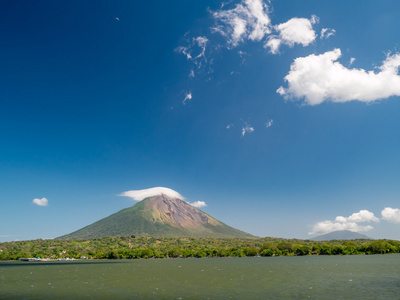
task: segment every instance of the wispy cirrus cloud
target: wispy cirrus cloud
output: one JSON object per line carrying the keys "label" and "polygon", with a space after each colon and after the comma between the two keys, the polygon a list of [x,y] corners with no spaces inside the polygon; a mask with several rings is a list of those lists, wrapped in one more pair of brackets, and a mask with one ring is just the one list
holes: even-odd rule
{"label": "wispy cirrus cloud", "polygon": [[186,56],[187,59],[191,61],[199,68],[203,65],[202,64],[207,62],[206,51],[208,42],[209,42],[208,38],[204,36],[197,36],[199,37],[194,37],[187,40],[186,42],[186,46],[180,46],[175,49],[175,51],[182,54]]}
{"label": "wispy cirrus cloud", "polygon": [[268,128],[272,126],[274,121],[272,120],[274,119],[270,119],[267,123],[265,123],[266,128]]}
{"label": "wispy cirrus cloud", "polygon": [[184,104],[186,104],[186,102],[192,99],[192,94],[193,93],[190,92],[186,93],[184,100],[181,102]]}
{"label": "wispy cirrus cloud", "polygon": [[245,123],[243,127],[242,128],[242,137],[244,137],[246,133],[250,133],[254,132],[254,127],[253,127],[250,125],[246,123]]}
{"label": "wispy cirrus cloud", "polygon": [[323,28],[321,31],[320,36],[321,41],[323,39],[327,39],[332,36],[336,33],[335,29],[327,28]]}
{"label": "wispy cirrus cloud", "polygon": [[314,105],[320,104],[326,101],[337,102],[346,102],[355,100],[363,102],[371,102],[386,98],[393,96],[400,96],[400,76],[398,75],[400,63],[400,52],[393,55],[388,55],[379,68],[377,72],[360,69],[349,69],[342,65],[338,60],[341,55],[340,49],[335,49],[319,55],[313,54],[306,57],[302,57],[295,59],[291,66],[289,73],[284,78],[288,85],[287,89],[281,86],[276,92],[288,99],[304,99],[305,104]]}

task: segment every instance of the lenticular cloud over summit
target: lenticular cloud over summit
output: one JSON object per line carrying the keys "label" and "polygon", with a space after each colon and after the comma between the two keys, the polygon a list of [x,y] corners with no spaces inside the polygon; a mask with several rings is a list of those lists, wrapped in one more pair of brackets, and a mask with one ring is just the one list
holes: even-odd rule
{"label": "lenticular cloud over summit", "polygon": [[129,197],[136,201],[141,201],[149,197],[158,196],[163,194],[169,197],[173,198],[177,198],[183,200],[184,198],[182,195],[175,191],[169,188],[163,187],[156,187],[152,188],[139,190],[134,190],[126,191],[120,194],[119,196],[124,196]]}

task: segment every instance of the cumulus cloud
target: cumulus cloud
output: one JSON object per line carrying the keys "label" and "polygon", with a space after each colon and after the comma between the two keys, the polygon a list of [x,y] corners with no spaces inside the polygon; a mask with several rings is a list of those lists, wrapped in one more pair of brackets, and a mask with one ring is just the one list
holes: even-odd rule
{"label": "cumulus cloud", "polygon": [[335,221],[328,220],[316,223],[312,227],[312,231],[308,233],[311,235],[316,234],[324,234],[335,231],[342,230],[348,230],[356,232],[360,232],[361,231],[366,232],[375,228],[370,225],[360,225],[359,223],[375,222],[379,222],[379,218],[375,217],[373,213],[366,210],[361,210],[357,213],[354,213],[348,217],[339,216],[335,218]]}
{"label": "cumulus cloud", "polygon": [[273,124],[273,119],[269,120],[265,125],[266,125],[266,128],[268,128],[272,126]]}
{"label": "cumulus cloud", "polygon": [[186,100],[187,101],[192,99],[192,93],[190,92],[188,93],[187,93],[183,101],[183,104],[186,104]]}
{"label": "cumulus cloud", "polygon": [[194,203],[190,203],[188,202],[189,204],[197,208],[205,207],[207,206],[205,202],[203,201],[195,201]]}
{"label": "cumulus cloud", "polygon": [[40,206],[48,206],[48,199],[44,198],[38,199],[40,198],[34,198],[32,202],[37,205]]}
{"label": "cumulus cloud", "polygon": [[269,10],[268,6],[261,0],[244,0],[239,4],[238,4],[233,8],[229,10],[220,10],[213,13],[213,16],[218,24],[212,29],[225,37],[226,37],[228,42],[232,47],[236,47],[241,42],[245,39],[249,39],[255,41],[263,40],[264,36],[271,33],[271,29],[270,27],[271,21],[268,14]]}
{"label": "cumulus cloud", "polygon": [[331,36],[332,36],[336,33],[335,29],[327,28],[323,28],[321,31],[320,35],[320,39],[327,39]]}
{"label": "cumulus cloud", "polygon": [[169,188],[163,187],[156,187],[152,188],[139,190],[132,190],[126,191],[118,195],[119,196],[124,196],[129,197],[136,201],[141,201],[147,198],[164,194],[165,195],[172,198],[177,198],[183,200],[184,198],[182,195],[175,191]]}
{"label": "cumulus cloud", "polygon": [[349,222],[359,223],[362,222],[379,222],[379,218],[375,217],[373,213],[368,211],[369,210],[361,210],[357,213],[354,213],[350,216],[346,218],[341,216],[336,217],[335,221],[338,222],[344,223]]}
{"label": "cumulus cloud", "polygon": [[288,85],[287,89],[281,86],[276,92],[287,98],[293,98],[304,99],[306,104],[313,105],[320,104],[325,101],[340,102],[345,102],[355,100],[366,102],[371,102],[393,96],[400,96],[400,77],[398,74],[400,63],[400,54],[387,55],[386,59],[378,69],[378,72],[347,68],[337,61],[341,55],[340,49],[335,49],[319,55],[312,54],[306,57],[302,57],[295,59],[290,68],[289,72],[284,78]]}
{"label": "cumulus cloud", "polygon": [[393,223],[400,223],[400,209],[396,208],[393,208],[387,207],[383,209],[381,213],[383,221],[384,220]]}
{"label": "cumulus cloud", "polygon": [[293,18],[286,22],[278,25],[275,25],[274,28],[278,35],[271,35],[265,46],[270,48],[270,52],[274,54],[279,53],[279,47],[283,44],[293,47],[296,44],[300,44],[304,46],[307,46],[315,40],[316,34],[312,27],[317,21],[317,17],[312,15],[311,19],[301,18]]}
{"label": "cumulus cloud", "polygon": [[319,21],[318,16],[312,15],[310,19],[296,17],[291,19],[284,23],[277,25],[272,25],[269,15],[270,10],[267,4],[260,0],[244,0],[233,8],[225,10],[218,10],[212,14],[217,24],[213,29],[214,32],[217,32],[227,39],[227,41],[231,48],[235,47],[246,40],[259,41],[264,41],[264,47],[270,48],[270,52],[274,54],[279,53],[280,46],[284,44],[292,48],[295,44],[299,44],[306,46],[313,42],[316,38],[316,34],[312,27],[315,24]]}
{"label": "cumulus cloud", "polygon": [[246,133],[250,133],[254,132],[254,128],[248,124],[246,122],[244,127],[242,127],[242,137],[244,137]]}

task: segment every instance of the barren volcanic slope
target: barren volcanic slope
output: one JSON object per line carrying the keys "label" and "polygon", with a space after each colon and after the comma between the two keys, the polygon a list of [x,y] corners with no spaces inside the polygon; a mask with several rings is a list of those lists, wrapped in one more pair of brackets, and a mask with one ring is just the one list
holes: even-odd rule
{"label": "barren volcanic slope", "polygon": [[70,234],[59,237],[61,239],[78,239],[97,238],[107,236],[126,236],[130,235],[143,236],[166,237],[207,237],[230,238],[254,238],[255,236],[233,228],[215,219],[182,200],[176,198],[172,198],[162,194],[162,195],[147,198],[131,207],[122,210]]}

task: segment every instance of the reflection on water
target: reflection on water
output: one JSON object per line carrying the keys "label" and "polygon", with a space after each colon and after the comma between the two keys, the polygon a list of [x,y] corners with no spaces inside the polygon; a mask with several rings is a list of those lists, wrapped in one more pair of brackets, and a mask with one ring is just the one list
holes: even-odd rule
{"label": "reflection on water", "polygon": [[51,262],[10,262],[0,263],[0,298],[22,298],[26,299],[63,297],[68,298],[100,298],[187,299],[271,299],[275,298],[304,299],[400,299],[400,254],[387,255],[325,256],[254,258],[224,258],[141,260]]}

